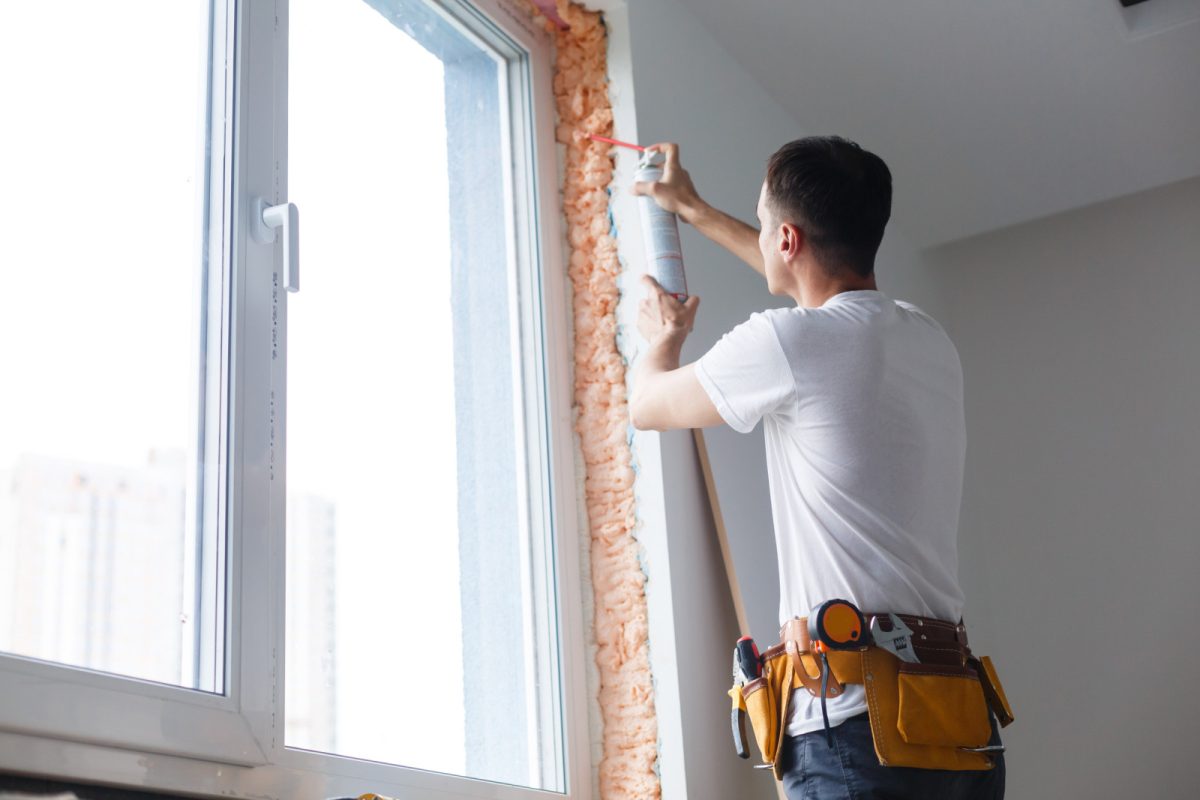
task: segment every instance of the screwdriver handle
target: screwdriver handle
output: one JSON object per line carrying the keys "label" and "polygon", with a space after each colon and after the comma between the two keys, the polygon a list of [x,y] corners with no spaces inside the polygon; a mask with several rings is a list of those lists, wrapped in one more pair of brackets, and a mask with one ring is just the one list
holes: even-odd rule
{"label": "screwdriver handle", "polygon": [[744,636],[737,641],[736,649],[741,670],[747,681],[756,679],[762,675],[762,665],[759,651],[752,637]]}

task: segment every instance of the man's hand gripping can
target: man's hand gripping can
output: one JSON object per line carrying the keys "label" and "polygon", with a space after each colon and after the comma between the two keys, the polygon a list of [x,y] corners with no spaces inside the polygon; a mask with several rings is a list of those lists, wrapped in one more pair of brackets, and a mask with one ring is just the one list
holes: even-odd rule
{"label": "man's hand gripping can", "polygon": [[[664,290],[683,303],[688,297],[677,218],[675,214],[664,209],[650,196],[643,195],[638,198],[640,215],[649,274],[661,285]],[[635,178],[638,182],[656,182],[662,179],[665,155],[657,151],[646,151],[639,163]]]}

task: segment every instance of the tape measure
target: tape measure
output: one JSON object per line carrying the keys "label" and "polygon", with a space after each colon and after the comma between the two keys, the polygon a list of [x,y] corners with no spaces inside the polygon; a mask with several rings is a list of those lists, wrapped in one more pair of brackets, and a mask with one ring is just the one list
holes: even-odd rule
{"label": "tape measure", "polygon": [[864,616],[854,604],[846,600],[836,599],[823,603],[811,611],[808,617],[809,634],[813,649],[821,656],[821,710],[828,746],[834,746],[828,718],[826,702],[827,688],[830,671],[827,654],[831,650],[852,651],[867,649],[870,642],[870,633]]}
{"label": "tape measure", "polygon": [[869,645],[870,634],[864,616],[855,605],[848,601],[840,599],[835,599],[823,603],[811,612],[808,618],[809,634],[815,651],[821,653],[831,650],[863,650]]}

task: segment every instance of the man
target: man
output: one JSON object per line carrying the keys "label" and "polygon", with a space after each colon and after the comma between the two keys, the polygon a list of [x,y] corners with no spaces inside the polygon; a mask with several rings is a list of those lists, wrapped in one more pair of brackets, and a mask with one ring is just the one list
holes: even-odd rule
{"label": "man", "polygon": [[[640,308],[639,329],[650,345],[636,367],[630,407],[633,424],[640,429],[667,430],[725,424],[744,433],[763,423],[781,586],[781,618],[805,617],[821,602],[844,597],[865,611],[888,611],[957,622],[964,600],[958,584],[956,542],[965,447],[961,368],[956,350],[940,326],[916,306],[889,298],[877,290],[874,260],[890,215],[891,175],[882,159],[839,137],[814,137],[791,142],[771,156],[757,206],[759,231],[713,208],[701,200],[672,143],[655,146],[667,154],[662,181],[635,185],[634,193],[649,196],[764,275],[771,294],[792,297],[797,307],[762,311],[732,330],[696,362],[680,367],[680,350],[697,314],[698,297],[680,303],[646,277],[649,295]],[[827,698],[832,745],[826,739],[819,699],[802,690],[794,692],[781,755],[784,784],[790,798],[1002,798],[1005,769],[1001,756],[992,770],[956,772],[879,766],[873,747],[863,686],[849,683],[841,696]]]}

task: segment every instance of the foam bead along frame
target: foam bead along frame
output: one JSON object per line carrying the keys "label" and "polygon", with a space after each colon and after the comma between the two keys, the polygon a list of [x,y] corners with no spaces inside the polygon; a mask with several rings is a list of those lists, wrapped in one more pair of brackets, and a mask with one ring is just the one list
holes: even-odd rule
{"label": "foam bead along frame", "polygon": [[658,729],[650,670],[645,577],[638,556],[632,455],[628,440],[629,422],[624,362],[617,345],[618,277],[621,271],[609,210],[609,191],[615,169],[610,145],[591,139],[590,135],[611,137],[613,116],[608,93],[606,32],[601,15],[564,0],[554,3],[559,21],[545,20],[546,29],[555,37],[556,59],[553,84],[558,118],[556,138],[565,148],[563,203],[569,250],[568,273],[573,291],[576,426],[585,466],[585,501],[588,520],[603,752],[599,767],[599,791],[603,800],[655,800],[662,795],[656,768]]}

